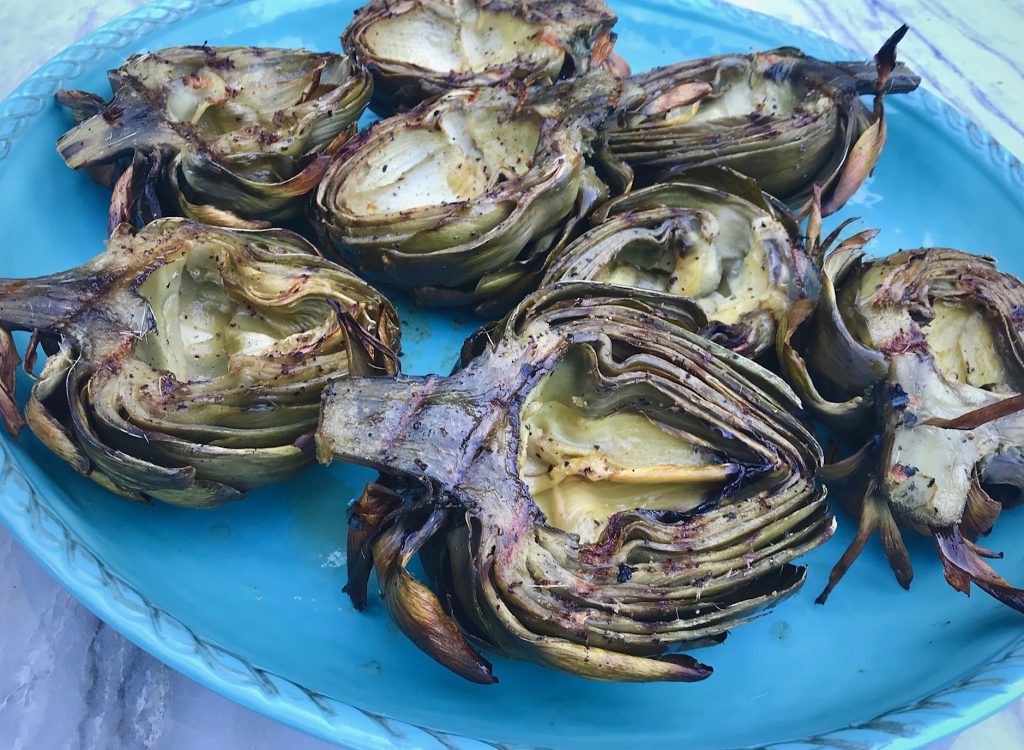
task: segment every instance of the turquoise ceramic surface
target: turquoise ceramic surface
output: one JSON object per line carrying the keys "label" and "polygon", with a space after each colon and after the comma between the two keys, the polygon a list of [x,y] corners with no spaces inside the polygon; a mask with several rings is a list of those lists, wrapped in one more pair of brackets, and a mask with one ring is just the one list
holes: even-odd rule
{"label": "turquoise ceramic surface", "polygon": [[[699,657],[715,666],[715,676],[700,684],[611,685],[589,682],[496,658],[497,686],[484,688],[461,681],[420,652],[395,629],[377,600],[361,615],[343,596],[345,509],[371,473],[343,466],[315,467],[288,484],[270,487],[233,506],[206,512],[125,503],[72,472],[26,433],[20,442],[0,441],[0,517],[44,566],[99,616],[170,665],[244,704],[315,734],[355,748],[484,748],[490,746],[574,748],[916,747],[978,720],[1024,692],[1024,618],[981,594],[969,600],[946,586],[931,545],[917,538],[910,545],[917,576],[910,594],[898,589],[877,545],[872,544],[824,607],[812,603],[852,533],[853,522],[841,515],[837,538],[809,557],[809,581],[802,593]],[[252,44],[332,50],[357,3],[317,0],[189,1],[164,0],[126,17],[66,51],[0,104],[0,226],[4,226],[3,276],[36,275],[78,264],[102,249],[108,193],[66,168],[53,144],[70,123],[51,98],[58,85],[106,91],[105,72],[133,52],[182,43]],[[862,226],[883,228],[873,252],[937,244],[994,254],[1005,269],[1023,275],[1024,171],[981,130],[924,92],[889,100],[890,139],[876,175],[841,214],[863,216]],[[848,57],[828,42],[765,17],[705,0],[611,0],[619,16],[619,50],[637,70],[694,56],[794,44],[817,56]],[[447,372],[464,337],[478,322],[463,314],[418,312],[402,302],[406,372]],[[1008,553],[996,567],[1011,580],[1024,582],[1024,509],[1006,513],[987,545]]]}

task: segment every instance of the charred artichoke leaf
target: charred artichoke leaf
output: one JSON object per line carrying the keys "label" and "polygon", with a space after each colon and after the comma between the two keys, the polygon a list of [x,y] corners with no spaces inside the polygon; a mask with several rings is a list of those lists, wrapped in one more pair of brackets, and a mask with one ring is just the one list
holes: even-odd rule
{"label": "charred artichoke leaf", "polygon": [[[823,210],[826,215],[838,210],[872,172],[885,142],[884,94],[913,91],[921,80],[895,59],[896,46],[908,29],[904,25],[883,45],[872,64],[820,61],[790,47],[751,55],[726,55],[683,62],[634,75],[628,81],[644,92],[636,104],[621,111],[619,121],[609,130],[607,154],[634,169],[641,183],[661,182],[683,174],[694,167],[725,165],[755,179],[763,190],[808,212],[813,185],[821,185],[824,191]],[[874,93],[874,104],[871,110],[858,97]]]}
{"label": "charred artichoke leaf", "polygon": [[203,226],[183,219],[160,219],[135,232],[123,227],[108,241],[107,250],[79,268],[43,277],[0,281],[1,364],[0,389],[9,431],[17,432],[17,420],[11,420],[14,362],[9,354],[9,330],[32,331],[29,357],[38,343],[50,354],[24,408],[25,421],[42,442],[77,470],[119,494],[139,500],[153,498],[188,506],[211,506],[240,497],[247,490],[276,481],[308,465],[313,457],[311,434],[317,424],[321,391],[331,377],[395,373],[399,318],[389,303],[355,275],[324,259],[300,236],[280,229],[245,232]]}
{"label": "charred artichoke leaf", "polygon": [[785,206],[759,190],[752,180],[730,170],[716,169],[691,175],[702,178],[700,183],[680,180],[639,190],[606,203],[592,218],[593,227],[563,249],[549,255],[542,285],[574,280],[620,285],[693,298],[710,320],[702,334],[743,355],[755,358],[774,346],[777,324],[800,299],[816,300],[820,287],[820,270],[806,253],[804,241],[796,222]]}
{"label": "charred artichoke leaf", "polygon": [[[707,321],[699,307],[688,300],[594,284],[562,283],[531,294],[500,323],[467,341],[462,367],[449,376],[338,379],[327,388],[317,440],[321,461],[342,458],[383,472],[368,510],[362,500],[352,511],[349,592],[362,605],[371,558],[378,571],[388,606],[400,627],[424,650],[469,680],[489,681],[481,660],[436,634],[452,632],[445,618],[454,621],[466,637],[508,655],[593,679],[627,681],[704,679],[712,669],[672,649],[720,641],[726,632],[797,590],[805,572],[790,562],[829,538],[834,528],[819,481],[820,447],[789,411],[798,405],[788,386],[760,366],[699,336]],[[404,602],[387,592],[414,551],[420,550],[444,609],[423,605],[423,588]],[[390,498],[387,512],[380,511],[380,497]]]}
{"label": "charred artichoke leaf", "polygon": [[324,238],[344,259],[369,278],[414,291],[418,303],[429,305],[477,304],[519,289],[518,282],[540,263],[549,250],[567,241],[575,224],[607,193],[584,159],[619,96],[620,84],[603,70],[550,88],[523,89],[514,85],[452,91],[409,112],[379,122],[345,146],[316,190],[314,212]]}
{"label": "charred artichoke leaf", "polygon": [[[72,169],[85,169],[110,187],[121,177],[120,206],[112,208],[111,229],[123,219],[140,225],[160,215],[179,215],[207,223],[240,228],[264,228],[299,215],[304,207],[303,199],[324,174],[328,154],[355,133],[356,123],[372,95],[372,79],[364,67],[343,55],[271,48],[190,46],[169,48],[133,57],[109,74],[113,94],[109,102],[81,91],[60,91],[57,99],[72,112],[78,124],[58,140],[57,150]],[[133,157],[137,152],[145,156],[147,169],[142,171]]]}
{"label": "charred artichoke leaf", "polygon": [[[941,248],[899,252],[880,260],[865,262],[859,249],[826,262],[826,294],[798,337],[808,366],[790,380],[801,393],[811,386],[852,404],[857,398],[870,405],[866,427],[870,444],[845,474],[868,476],[871,486],[861,512],[883,520],[890,514],[897,522],[934,537],[950,584],[967,594],[970,581],[1016,609],[1021,609],[1020,592],[999,579],[980,559],[970,539],[990,530],[1003,506],[985,490],[1016,500],[1024,484],[1022,453],[1024,446],[1024,322],[1024,285],[1014,277],[998,271],[992,258]],[[882,539],[890,556],[903,542],[890,534]],[[860,547],[879,523],[862,523]],[[847,422],[852,434],[864,437],[865,422]],[[809,397],[808,405],[827,414],[835,410]],[[794,362],[794,355],[780,348],[780,362]],[[910,584],[908,571],[898,571],[901,583]],[[829,584],[835,586],[852,557]],[[882,502],[882,511],[868,510],[868,499],[874,507]]]}
{"label": "charred artichoke leaf", "polygon": [[408,109],[451,89],[486,87],[517,80],[529,84],[554,82],[564,75],[580,75],[608,60],[614,40],[611,29],[617,18],[602,0],[571,2],[563,0],[405,0],[399,4],[391,0],[372,0],[360,9],[342,35],[343,48],[371,69],[375,83],[373,109],[384,117]]}

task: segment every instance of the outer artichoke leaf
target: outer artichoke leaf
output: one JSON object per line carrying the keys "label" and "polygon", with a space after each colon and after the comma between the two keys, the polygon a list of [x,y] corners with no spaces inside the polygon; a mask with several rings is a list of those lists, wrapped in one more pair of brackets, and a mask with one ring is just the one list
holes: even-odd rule
{"label": "outer artichoke leaf", "polygon": [[18,409],[15,399],[15,375],[20,359],[10,333],[5,330],[0,329],[0,415],[9,434],[16,438],[25,422]]}
{"label": "outer artichoke leaf", "polygon": [[937,531],[934,536],[947,580],[957,590],[969,595],[971,582],[1001,602],[1024,614],[1024,591],[1013,586],[994,571],[981,557],[974,546],[960,535],[959,528],[955,526],[948,530]]}
{"label": "outer artichoke leaf", "polygon": [[151,491],[150,496],[170,504],[193,508],[212,508],[241,499],[245,494],[241,491],[223,483],[202,479],[195,479],[187,489],[179,490],[167,489]]}
{"label": "outer artichoke leaf", "polygon": [[381,484],[371,483],[364,488],[363,493],[349,509],[349,528],[347,554],[348,581],[344,589],[348,594],[356,609],[361,610],[366,607],[368,579],[373,569],[373,544],[380,533],[391,519],[393,512],[401,506],[401,497]]}
{"label": "outer artichoke leaf", "polygon": [[466,679],[481,684],[493,684],[498,680],[493,676],[490,663],[476,652],[465,640],[456,624],[443,609],[432,591],[409,574],[406,569],[409,560],[429,538],[441,528],[445,514],[443,508],[435,508],[421,528],[412,530],[410,522],[416,513],[398,514],[393,525],[380,533],[373,542],[373,555],[386,605],[396,624],[415,644],[442,664]]}

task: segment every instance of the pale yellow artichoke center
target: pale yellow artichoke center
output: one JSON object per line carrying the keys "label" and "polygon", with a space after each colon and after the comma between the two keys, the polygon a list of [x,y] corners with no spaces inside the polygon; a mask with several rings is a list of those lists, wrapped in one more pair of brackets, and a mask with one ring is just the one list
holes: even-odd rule
{"label": "pale yellow artichoke center", "polygon": [[392,131],[363,156],[347,176],[339,195],[342,209],[359,216],[394,213],[430,206],[471,200],[480,197],[502,182],[523,176],[531,167],[540,137],[539,123],[527,116],[505,119],[492,109],[474,108],[467,98],[464,109],[448,108],[439,115],[433,126],[401,128]]}
{"label": "pale yellow artichoke center", "polygon": [[613,260],[594,275],[596,281],[664,292],[692,298],[712,320],[732,325],[740,323],[756,311],[780,312],[788,307],[792,271],[779,257],[769,257],[768,247],[785,248],[790,247],[790,240],[783,225],[765,215],[753,215],[724,203],[696,213],[699,220],[688,231],[675,233],[664,244],[652,243],[649,238],[626,244]]}
{"label": "pale yellow artichoke center", "polygon": [[402,13],[385,15],[366,28],[363,41],[372,58],[406,64],[439,73],[475,73],[518,60],[541,64],[550,59],[562,60],[561,49],[546,42],[541,37],[544,28],[526,21],[508,12],[499,13],[479,8],[477,3],[459,1],[418,3],[410,10]]}
{"label": "pale yellow artichoke center", "polygon": [[626,119],[632,128],[651,121],[667,126],[704,125],[713,122],[743,120],[749,121],[752,115],[768,118],[786,118],[792,116],[800,106],[813,111],[819,111],[830,103],[824,96],[813,94],[803,101],[799,100],[794,87],[785,82],[780,83],[766,77],[755,60],[747,64],[723,68],[713,84],[699,79],[682,81],[666,87]]}
{"label": "pale yellow artichoke center", "polygon": [[878,263],[868,268],[861,281],[856,305],[861,308],[857,319],[863,321],[862,342],[876,349],[888,348],[899,354],[899,342],[904,339],[908,350],[912,343],[910,333],[916,327],[923,334],[940,376],[950,383],[999,392],[1008,392],[1009,376],[1001,355],[1002,347],[994,333],[996,326],[977,306],[968,302],[955,305],[935,299],[931,305],[932,319],[915,323],[906,307],[892,304],[880,305],[874,303],[876,293],[885,290],[886,275],[892,272],[885,263]]}
{"label": "pale yellow artichoke center", "polygon": [[589,359],[577,345],[541,380],[531,393],[521,409],[519,472],[535,503],[546,516],[549,525],[578,535],[583,543],[597,540],[612,514],[633,509],[688,511],[694,508],[728,480],[731,466],[718,463],[707,449],[684,432],[635,409],[635,397],[615,404],[611,396],[599,394]]}
{"label": "pale yellow artichoke center", "polygon": [[197,243],[179,257],[156,270],[140,285],[139,292],[149,302],[155,325],[141,340],[135,351],[135,357],[153,369],[170,371],[181,381],[206,379],[224,376],[231,368],[231,363],[241,358],[257,358],[277,353],[283,341],[302,332],[308,323],[305,316],[259,304],[257,289],[249,299],[238,293],[229,293],[222,278],[222,267],[230,267],[225,246],[213,243]]}

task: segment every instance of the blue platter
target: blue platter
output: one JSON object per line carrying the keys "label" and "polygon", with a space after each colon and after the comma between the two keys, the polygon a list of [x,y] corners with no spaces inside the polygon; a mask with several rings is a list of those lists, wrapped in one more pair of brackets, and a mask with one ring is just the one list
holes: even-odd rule
{"label": "blue platter", "polygon": [[[916,538],[910,545],[917,576],[910,594],[898,589],[878,547],[872,544],[824,607],[812,603],[852,533],[853,523],[841,515],[837,538],[809,557],[809,584],[797,596],[699,657],[717,669],[703,684],[618,685],[589,682],[498,658],[494,667],[502,683],[484,688],[461,681],[420,652],[395,629],[378,601],[358,614],[343,595],[345,510],[371,473],[345,466],[315,467],[287,484],[265,488],[244,502],[210,512],[137,505],[117,499],[74,473],[27,434],[17,443],[0,439],[0,518],[55,577],[101,618],[174,668],[256,710],[351,748],[453,748],[522,747],[616,749],[628,747],[723,748],[915,748],[977,721],[1024,693],[1024,618],[985,596],[967,599],[946,586],[930,543]],[[76,265],[102,249],[108,193],[62,165],[53,142],[70,124],[51,98],[58,86],[106,91],[105,72],[133,52],[186,43],[251,44],[333,50],[357,3],[350,0],[162,0],[122,19],[63,52],[0,105],[0,222],[6,238],[2,276],[37,275]],[[889,100],[889,142],[875,176],[841,214],[862,216],[861,226],[883,228],[872,252],[939,244],[992,254],[1012,273],[1024,273],[1018,238],[1024,236],[1024,171],[980,129],[925,92]],[[619,50],[637,70],[699,55],[794,45],[820,57],[849,58],[850,52],[777,21],[708,0],[612,0],[619,17]],[[468,315],[417,311],[399,299],[404,327],[404,368],[409,373],[447,372],[465,335],[479,323]],[[1024,510],[1007,513],[986,545],[1007,552],[997,569],[1018,584],[1024,579]]]}

